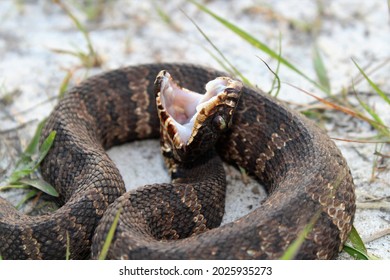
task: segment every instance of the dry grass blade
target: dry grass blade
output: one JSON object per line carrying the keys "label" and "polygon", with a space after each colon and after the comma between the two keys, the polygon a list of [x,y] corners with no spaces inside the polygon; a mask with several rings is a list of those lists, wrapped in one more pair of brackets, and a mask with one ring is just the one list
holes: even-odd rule
{"label": "dry grass blade", "polygon": [[61,83],[58,94],[58,98],[61,99],[64,97],[65,93],[67,90],[69,86],[70,81],[73,76],[75,70],[67,70],[66,73],[66,75]]}
{"label": "dry grass blade", "polygon": [[373,234],[367,238],[364,239],[364,242],[368,243],[388,235],[390,235],[390,227],[388,227]]}
{"label": "dry grass blade", "polygon": [[313,94],[290,83],[285,83],[296,89],[312,97],[331,108],[352,116],[353,117],[360,119],[374,126],[377,126],[386,128],[388,128],[381,123],[380,123],[365,116],[359,112],[357,112],[344,106],[339,105],[325,99],[319,97]]}
{"label": "dry grass blade", "polygon": [[[390,140],[376,141],[365,140],[355,139],[348,139],[333,137],[330,138],[333,140],[348,142],[358,143],[375,144],[382,144],[380,143],[390,144]],[[375,156],[375,153],[374,154]]]}
{"label": "dry grass blade", "polygon": [[379,156],[383,158],[390,158],[390,155],[387,155],[382,153],[378,151],[376,151],[375,150],[374,155]]}
{"label": "dry grass blade", "polygon": [[121,207],[117,212],[112,224],[106,237],[105,241],[103,245],[102,250],[99,256],[99,260],[103,260],[106,259],[108,252],[110,246],[116,230],[119,219],[122,209]]}

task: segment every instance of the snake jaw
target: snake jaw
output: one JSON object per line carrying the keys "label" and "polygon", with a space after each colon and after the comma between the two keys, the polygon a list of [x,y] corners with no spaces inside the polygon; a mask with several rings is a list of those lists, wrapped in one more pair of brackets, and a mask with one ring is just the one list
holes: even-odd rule
{"label": "snake jaw", "polygon": [[207,83],[205,87],[205,93],[201,94],[181,87],[175,82],[167,71],[163,70],[158,75],[155,82],[156,99],[158,114],[160,119],[161,137],[166,151],[171,150],[177,160],[186,160],[195,156],[187,151],[190,150],[197,151],[197,156],[214,145],[220,134],[228,129],[231,123],[233,114],[241,94],[242,83],[227,77],[219,77]]}

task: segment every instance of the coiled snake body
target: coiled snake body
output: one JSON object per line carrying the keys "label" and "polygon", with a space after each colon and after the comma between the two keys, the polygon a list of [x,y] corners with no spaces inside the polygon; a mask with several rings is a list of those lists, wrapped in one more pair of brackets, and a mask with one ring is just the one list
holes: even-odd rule
{"label": "coiled snake body", "polygon": [[[245,87],[234,114],[232,128],[217,141],[216,149],[223,160],[244,169],[266,187],[269,196],[260,206],[242,218],[218,228],[208,230],[208,220],[198,222],[199,213],[212,205],[217,213],[223,212],[223,202],[215,201],[213,195],[205,195],[196,187],[184,184],[183,190],[167,190],[164,186],[154,185],[125,194],[124,184],[118,170],[104,151],[111,146],[134,140],[159,137],[160,124],[154,100],[154,81],[160,70],[165,69],[184,87],[201,93],[208,81],[225,74],[215,70],[188,64],[149,64],[114,70],[88,79],[69,91],[50,115],[40,138],[44,140],[53,129],[57,131],[54,144],[41,166],[42,176],[58,189],[64,205],[53,213],[42,216],[32,217],[19,213],[6,200],[0,199],[0,255],[5,259],[64,259],[68,248],[72,258],[86,258],[90,256],[92,243],[92,258],[97,258],[103,242],[116,214],[120,211],[120,220],[107,258],[218,259],[278,259],[288,247],[308,225],[313,225],[295,257],[299,259],[326,259],[335,258],[345,242],[351,229],[355,210],[354,184],[346,161],[332,141],[309,120],[287,108],[269,96],[257,90]],[[185,217],[193,227],[200,228],[200,234],[192,234],[191,230],[186,231],[184,221],[175,221],[175,212],[186,208]],[[125,232],[126,225],[135,223],[141,224],[139,232]],[[126,211],[135,205],[146,208],[137,215],[133,216]],[[209,166],[195,172],[207,178],[207,168],[217,168],[212,161]],[[167,222],[159,222],[159,217],[172,222],[174,229],[166,227]],[[169,199],[174,198],[181,206],[173,207]],[[188,238],[176,240],[155,240],[161,235],[166,239]],[[120,239],[131,240],[120,245]],[[159,203],[165,204],[163,211]],[[218,181],[219,177],[208,179]]]}

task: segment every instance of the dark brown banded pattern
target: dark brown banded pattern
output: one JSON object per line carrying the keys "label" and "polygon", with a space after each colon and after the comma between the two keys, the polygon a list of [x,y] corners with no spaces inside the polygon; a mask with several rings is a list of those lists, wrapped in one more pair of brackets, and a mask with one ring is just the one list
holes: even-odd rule
{"label": "dark brown banded pattern", "polygon": [[[161,258],[184,259],[190,258],[245,259],[272,259],[280,257],[286,249],[318,212],[318,217],[312,230],[301,247],[296,257],[300,259],[327,259],[336,257],[350,232],[355,210],[354,184],[348,167],[343,157],[332,141],[310,121],[285,107],[264,93],[246,87],[236,110],[231,131],[218,142],[217,150],[225,161],[245,169],[267,188],[269,196],[261,206],[242,218],[218,228],[204,231],[206,227],[211,228],[223,211],[223,201],[212,200],[221,190],[210,188],[205,190],[203,181],[191,185],[181,181],[181,187],[173,189],[167,185],[153,185],[124,195],[124,185],[118,170],[103,150],[113,145],[139,139],[159,137],[159,124],[154,101],[153,82],[159,70],[166,69],[186,88],[201,92],[208,81],[224,74],[213,70],[186,64],[152,64],[114,70],[91,78],[72,89],[51,114],[45,127],[42,140],[54,129],[57,134],[54,145],[42,165],[41,169],[43,177],[58,189],[65,204],[53,214],[39,217],[28,217],[19,213],[5,201],[0,198],[0,255],[5,259],[64,259],[66,251],[66,236],[69,235],[71,258],[83,258],[89,256],[92,237],[100,219],[100,225],[95,234],[93,248],[93,257],[97,256],[108,229],[118,209],[137,207],[136,212],[122,211],[119,223],[123,226],[135,220],[140,224],[152,221],[156,225],[152,233],[128,232],[119,227],[114,239],[132,238],[128,248],[119,247],[112,243],[109,258]],[[174,218],[178,209],[185,210],[182,223],[177,223]],[[226,179],[217,170],[215,178],[202,177],[213,182]],[[191,236],[173,241],[156,241],[155,238],[173,239]],[[215,213],[203,212],[212,205]],[[184,229],[183,223],[190,225],[188,229]]]}

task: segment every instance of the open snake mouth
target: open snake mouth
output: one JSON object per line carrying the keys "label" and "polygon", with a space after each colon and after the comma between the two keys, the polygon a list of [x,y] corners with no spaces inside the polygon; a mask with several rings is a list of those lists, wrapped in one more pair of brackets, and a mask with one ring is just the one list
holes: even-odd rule
{"label": "open snake mouth", "polygon": [[163,125],[167,128],[169,136],[173,140],[175,144],[189,144],[196,133],[198,128],[202,125],[204,121],[211,113],[213,108],[215,108],[225,101],[222,95],[226,93],[227,88],[234,82],[229,78],[223,77],[219,77],[207,83],[205,87],[206,92],[202,94],[180,87],[172,78],[168,72],[163,69],[157,77],[156,81],[157,103],[160,119]]}

